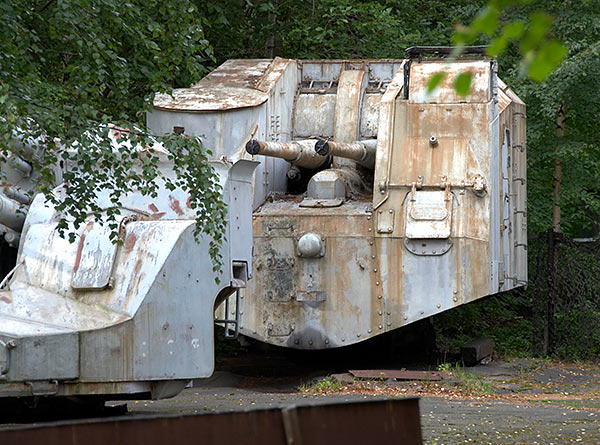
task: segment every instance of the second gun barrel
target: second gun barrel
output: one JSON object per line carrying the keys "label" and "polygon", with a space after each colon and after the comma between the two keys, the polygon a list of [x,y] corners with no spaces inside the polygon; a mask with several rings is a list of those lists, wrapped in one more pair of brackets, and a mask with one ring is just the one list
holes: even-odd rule
{"label": "second gun barrel", "polygon": [[346,143],[323,140],[319,140],[315,146],[315,151],[322,156],[332,155],[330,156],[337,156],[354,160],[359,164],[369,169],[374,169],[377,140],[373,139],[374,140],[365,140]]}
{"label": "second gun barrel", "polygon": [[315,148],[316,140],[311,140],[293,141],[285,143],[279,142],[274,142],[260,141],[253,139],[246,144],[246,150],[249,154],[256,155],[261,155],[281,158],[286,160],[297,166],[305,168],[315,169],[327,164],[330,158],[329,156],[321,156],[316,153]]}

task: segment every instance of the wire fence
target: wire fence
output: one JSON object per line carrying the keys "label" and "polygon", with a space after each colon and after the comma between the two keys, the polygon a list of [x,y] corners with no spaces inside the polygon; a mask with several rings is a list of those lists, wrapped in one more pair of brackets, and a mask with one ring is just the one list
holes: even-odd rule
{"label": "wire fence", "polygon": [[575,359],[590,359],[600,357],[600,240],[584,240],[570,239],[558,233],[550,231],[540,234],[529,241],[529,293],[532,298],[533,339],[532,344],[533,352],[539,355],[554,355],[562,358]]}

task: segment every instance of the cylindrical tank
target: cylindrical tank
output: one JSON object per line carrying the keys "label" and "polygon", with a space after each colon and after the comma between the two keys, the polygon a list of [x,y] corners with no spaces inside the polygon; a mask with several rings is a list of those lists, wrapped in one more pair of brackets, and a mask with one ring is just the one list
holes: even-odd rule
{"label": "cylindrical tank", "polygon": [[373,139],[374,140],[366,140],[347,143],[338,142],[323,140],[319,140],[315,145],[315,150],[319,155],[326,156],[336,156],[351,159],[355,161],[359,164],[369,169],[374,169],[375,164],[375,160],[377,140]]}
{"label": "cylindrical tank", "polygon": [[315,148],[316,140],[291,141],[286,143],[261,141],[253,139],[246,144],[246,150],[249,154],[256,155],[258,154],[266,156],[281,158],[286,160],[299,167],[314,169],[324,166],[329,162],[330,156],[320,156],[316,153]]}

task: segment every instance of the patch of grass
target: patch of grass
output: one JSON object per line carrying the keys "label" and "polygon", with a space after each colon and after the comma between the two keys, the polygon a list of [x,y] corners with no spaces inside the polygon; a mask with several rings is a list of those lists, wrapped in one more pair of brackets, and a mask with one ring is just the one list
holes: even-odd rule
{"label": "patch of grass", "polygon": [[450,366],[449,369],[453,376],[455,386],[461,391],[469,394],[478,395],[487,395],[496,393],[496,390],[491,383],[487,382],[479,376],[465,370],[457,362],[454,367]]}
{"label": "patch of grass", "polygon": [[311,384],[302,384],[299,388],[300,392],[306,392],[315,394],[324,393],[336,392],[342,389],[343,385],[338,381],[331,376],[327,376]]}
{"label": "patch of grass", "polygon": [[528,369],[529,373],[533,373],[538,372],[545,369],[551,365],[553,360],[549,357],[544,357],[542,358],[536,358],[532,360],[528,367]]}
{"label": "patch of grass", "polygon": [[443,372],[452,372],[452,365],[449,363],[443,363],[438,366],[438,371]]}

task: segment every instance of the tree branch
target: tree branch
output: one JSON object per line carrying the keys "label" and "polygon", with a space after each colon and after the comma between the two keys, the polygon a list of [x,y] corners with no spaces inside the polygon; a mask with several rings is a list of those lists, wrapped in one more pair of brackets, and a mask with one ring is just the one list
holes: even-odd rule
{"label": "tree branch", "polygon": [[49,0],[39,11],[38,9],[38,13],[40,13],[47,9],[51,4],[55,2],[55,0]]}

